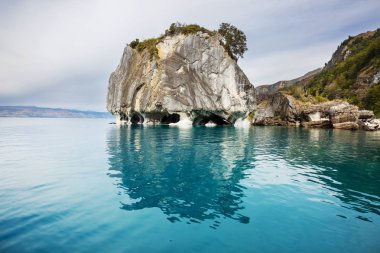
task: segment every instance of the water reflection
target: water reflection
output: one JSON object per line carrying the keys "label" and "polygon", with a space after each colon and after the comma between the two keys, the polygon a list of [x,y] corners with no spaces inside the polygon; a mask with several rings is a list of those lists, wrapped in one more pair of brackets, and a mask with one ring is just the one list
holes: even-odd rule
{"label": "water reflection", "polygon": [[[352,217],[365,221],[373,221],[373,215],[380,215],[380,135],[376,133],[276,127],[258,127],[247,129],[225,128],[206,128],[202,127],[186,129],[171,128],[162,126],[154,127],[114,127],[109,131],[108,144],[110,175],[118,179],[118,185],[129,200],[122,203],[121,208],[127,210],[140,210],[146,208],[160,208],[170,222],[183,221],[190,223],[212,220],[216,229],[222,218],[230,218],[242,223],[250,223],[250,217],[245,213],[244,207],[251,204],[244,203],[247,192],[253,193],[263,201],[283,203],[283,199],[292,196],[297,200],[304,199],[321,204],[337,205],[336,217],[346,218],[347,213],[341,209],[349,210]],[[271,195],[276,186],[290,185],[289,192],[281,192],[275,191],[277,195]]]}
{"label": "water reflection", "polygon": [[240,213],[243,209],[244,188],[238,182],[245,177],[244,172],[250,165],[247,161],[246,157],[253,157],[253,148],[247,145],[249,134],[245,130],[237,131],[232,128],[211,129],[202,127],[186,129],[171,128],[162,126],[153,127],[127,126],[110,130],[108,138],[108,146],[110,170],[110,176],[120,178],[119,185],[131,200],[123,204],[121,208],[127,210],[137,210],[156,207],[160,208],[169,221],[201,222],[209,219],[214,220],[214,229],[218,226],[222,218],[230,218],[242,223],[249,223],[250,218]]}
{"label": "water reflection", "polygon": [[[250,175],[247,184],[256,185],[286,184],[293,185],[309,195],[324,196],[331,196],[335,198],[338,205],[354,211],[358,214],[357,218],[370,222],[372,214],[380,215],[380,132],[357,132],[338,130],[308,129],[272,127],[268,128],[255,129],[255,135],[256,147],[262,147],[255,152],[256,156],[255,169],[249,171]],[[327,200],[318,199],[322,202]]]}

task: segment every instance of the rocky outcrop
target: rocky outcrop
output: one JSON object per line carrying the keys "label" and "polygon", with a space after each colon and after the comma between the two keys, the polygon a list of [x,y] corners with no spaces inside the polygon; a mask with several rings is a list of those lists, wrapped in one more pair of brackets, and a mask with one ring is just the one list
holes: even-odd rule
{"label": "rocky outcrop", "polygon": [[[265,100],[271,100],[274,94],[280,90],[295,97],[300,100],[309,100],[310,97],[315,97],[318,101],[342,99],[350,101],[359,107],[373,110],[378,117],[380,113],[380,29],[360,34],[349,38],[343,41],[323,68],[312,71],[299,78],[288,81],[281,81],[271,85],[265,85],[257,87],[257,103],[259,104]],[[347,122],[353,122],[353,117],[344,119],[340,118],[345,116],[334,116],[332,121],[340,121],[344,120],[344,122],[334,122],[336,128],[341,127],[354,129],[362,126],[355,123],[344,123]],[[311,125],[319,126],[327,124],[327,120],[322,122],[316,122],[310,121]],[[352,107],[345,110],[355,109]]]}
{"label": "rocky outcrop", "polygon": [[351,101],[357,106],[372,110],[380,117],[380,28],[374,31],[370,31],[353,36],[349,36],[349,38],[342,42],[333,54],[331,59],[327,62],[321,72],[313,77],[305,86],[309,95],[320,96],[330,99],[343,99]]}
{"label": "rocky outcrop", "polygon": [[380,130],[380,120],[374,118],[374,114],[372,111],[364,110],[359,110],[357,106],[353,105],[341,100],[331,101],[320,103],[301,102],[288,95],[278,92],[269,99],[258,104],[256,112],[254,116],[254,125],[286,125],[299,126],[309,128],[331,128],[351,130],[361,129],[371,131]]}
{"label": "rocky outcrop", "polygon": [[295,118],[299,113],[299,109],[295,103],[290,99],[286,96],[280,93],[276,93],[276,94],[272,96],[270,100],[265,100],[258,104],[257,109],[255,113],[253,123],[256,125],[295,125],[299,118]]}
{"label": "rocky outcrop", "polygon": [[[308,73],[300,78],[288,81],[281,81],[271,85],[257,86],[257,109],[254,119],[254,124],[263,125],[298,125],[304,127],[332,128],[353,130],[362,129],[371,131],[380,129],[379,120],[375,119],[374,112],[378,117],[380,113],[380,63],[380,29],[350,37],[341,44],[323,68]],[[352,105],[342,100],[351,101],[357,105]],[[359,110],[358,106],[371,110]]]}
{"label": "rocky outcrop", "polygon": [[155,46],[157,50],[157,57],[153,57],[149,50],[139,51],[128,46],[124,50],[121,60],[117,68],[111,75],[109,82],[107,102],[107,109],[116,116],[118,120],[134,123],[174,123],[184,120],[200,126],[211,122],[219,125],[232,124],[239,118],[246,118],[255,108],[255,90],[244,73],[239,67],[235,60],[231,58],[222,45],[218,34],[211,34],[198,32],[194,34],[179,34],[162,38]]}

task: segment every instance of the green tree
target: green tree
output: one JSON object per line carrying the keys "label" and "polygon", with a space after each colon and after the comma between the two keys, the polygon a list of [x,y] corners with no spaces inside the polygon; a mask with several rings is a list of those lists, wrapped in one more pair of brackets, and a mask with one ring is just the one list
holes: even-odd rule
{"label": "green tree", "polygon": [[224,44],[226,48],[229,52],[232,57],[237,61],[239,57],[243,58],[243,54],[248,50],[246,43],[246,35],[240,30],[236,27],[228,23],[221,23],[218,32],[222,35]]}
{"label": "green tree", "polygon": [[129,45],[131,48],[136,48],[139,44],[140,43],[139,39],[136,38],[136,39],[130,42]]}

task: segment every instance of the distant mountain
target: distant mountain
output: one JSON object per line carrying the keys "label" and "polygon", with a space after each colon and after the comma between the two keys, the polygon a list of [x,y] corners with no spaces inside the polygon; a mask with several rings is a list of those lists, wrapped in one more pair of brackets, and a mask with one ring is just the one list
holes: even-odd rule
{"label": "distant mountain", "polygon": [[51,108],[47,108],[31,106],[0,106],[0,117],[28,117],[51,118],[110,118],[114,117],[109,113],[107,112],[85,111],[75,110],[71,109]]}
{"label": "distant mountain", "polygon": [[257,86],[256,88],[256,92],[257,98],[259,102],[263,99],[265,99],[268,95],[272,95],[281,89],[287,88],[297,83],[305,82],[309,80],[317,74],[321,72],[323,68],[318,68],[316,69],[311,71],[307,73],[300,77],[291,80],[287,80],[279,81],[273,84],[263,85]]}

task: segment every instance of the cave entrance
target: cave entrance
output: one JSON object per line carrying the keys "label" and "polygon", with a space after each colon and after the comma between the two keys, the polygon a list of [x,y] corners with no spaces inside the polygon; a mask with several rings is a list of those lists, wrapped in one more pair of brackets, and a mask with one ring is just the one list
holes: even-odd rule
{"label": "cave entrance", "polygon": [[144,121],[144,117],[139,113],[138,112],[134,112],[133,114],[132,112],[131,119],[131,123],[134,124],[142,124]]}
{"label": "cave entrance", "polygon": [[174,114],[169,114],[162,117],[160,122],[162,123],[160,124],[165,124],[176,123],[180,121],[180,115],[176,113],[172,113]]}
{"label": "cave entrance", "polygon": [[211,115],[203,116],[199,116],[194,119],[193,124],[194,125],[204,125],[208,123],[214,123],[219,126],[227,125],[231,125],[231,123],[225,119],[219,116],[214,114],[209,114]]}

